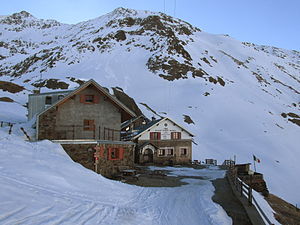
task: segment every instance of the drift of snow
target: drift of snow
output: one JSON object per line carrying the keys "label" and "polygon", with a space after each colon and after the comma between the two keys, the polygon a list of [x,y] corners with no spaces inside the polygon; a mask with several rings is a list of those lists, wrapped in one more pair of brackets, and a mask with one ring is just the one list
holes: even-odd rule
{"label": "drift of snow", "polygon": [[[0,224],[122,224],[132,225],[138,224],[194,224],[212,225],[219,224],[231,224],[231,220],[220,206],[214,203],[211,198],[215,189],[209,181],[199,183],[191,181],[188,185],[171,188],[146,188],[129,185],[107,179],[73,162],[60,146],[49,141],[43,141],[32,143],[24,141],[21,133],[17,132],[9,136],[3,127],[0,131]],[[212,178],[223,177],[224,171],[209,171]],[[187,169],[184,173],[190,173],[192,169]],[[201,177],[201,170],[197,170],[199,174]]]}

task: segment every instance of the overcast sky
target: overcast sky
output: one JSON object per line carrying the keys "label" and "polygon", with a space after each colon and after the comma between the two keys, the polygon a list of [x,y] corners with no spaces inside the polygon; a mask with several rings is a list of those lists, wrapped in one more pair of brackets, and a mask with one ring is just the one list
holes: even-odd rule
{"label": "overcast sky", "polygon": [[119,7],[164,12],[172,16],[178,17],[207,32],[217,34],[227,34],[241,41],[246,41],[258,44],[270,45],[289,49],[300,50],[300,0],[253,0],[249,1],[243,0],[0,0],[0,15],[7,15],[24,10],[29,12],[38,18],[49,19],[54,19],[60,22],[67,23],[76,23],[91,19],[105,14]]}

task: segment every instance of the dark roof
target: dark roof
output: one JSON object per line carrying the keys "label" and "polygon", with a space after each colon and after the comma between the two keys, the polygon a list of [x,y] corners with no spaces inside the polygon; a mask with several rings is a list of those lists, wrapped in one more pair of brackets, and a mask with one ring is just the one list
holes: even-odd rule
{"label": "dark roof", "polygon": [[123,140],[131,140],[139,134],[143,132],[151,127],[155,124],[162,120],[162,118],[160,119],[151,121],[146,124],[136,128],[132,131],[130,131],[124,132],[124,135],[122,137]]}
{"label": "dark roof", "polygon": [[141,133],[143,132],[157,123],[163,119],[164,118],[160,118],[160,119],[150,121],[150,122],[142,126],[136,128],[137,132],[135,133],[135,137],[136,136]]}
{"label": "dark roof", "polygon": [[146,116],[142,115],[140,115],[140,116],[132,118],[132,119],[126,121],[121,124],[121,129],[125,128],[126,127],[130,124],[137,120],[138,119],[142,117],[146,120],[149,121],[149,120]]}

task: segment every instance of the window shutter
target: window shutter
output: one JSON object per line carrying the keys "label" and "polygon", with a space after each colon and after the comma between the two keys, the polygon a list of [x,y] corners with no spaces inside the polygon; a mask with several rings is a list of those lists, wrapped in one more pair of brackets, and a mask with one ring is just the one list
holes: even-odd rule
{"label": "window shutter", "polygon": [[98,104],[100,100],[100,96],[98,95],[94,95],[94,103],[97,104]]}
{"label": "window shutter", "polygon": [[85,103],[85,95],[80,95],[80,103]]}
{"label": "window shutter", "polygon": [[178,132],[178,139],[181,139],[181,132]]}
{"label": "window shutter", "polygon": [[157,135],[157,139],[160,140],[161,138],[161,132],[158,132]]}
{"label": "window shutter", "polygon": [[112,148],[108,148],[108,160],[112,160],[111,156],[112,150]]}
{"label": "window shutter", "polygon": [[94,131],[95,129],[95,127],[94,120],[90,120],[89,122],[90,130]]}
{"label": "window shutter", "polygon": [[153,132],[150,132],[150,140],[153,140]]}
{"label": "window shutter", "polygon": [[124,148],[119,148],[119,159],[122,160],[123,160],[124,156]]}

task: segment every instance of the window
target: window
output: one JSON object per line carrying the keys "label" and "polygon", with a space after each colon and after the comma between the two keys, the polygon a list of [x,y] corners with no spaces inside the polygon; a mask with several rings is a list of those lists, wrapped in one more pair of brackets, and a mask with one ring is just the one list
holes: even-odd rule
{"label": "window", "polygon": [[80,95],[80,101],[81,103],[90,104],[94,104],[99,103],[99,97],[101,96],[95,95]]}
{"label": "window", "polygon": [[181,132],[171,132],[171,139],[181,139]]}
{"label": "window", "polygon": [[181,148],[180,149],[180,155],[187,155],[188,151],[188,148],[187,147],[183,147]]}
{"label": "window", "polygon": [[88,103],[93,103],[94,101],[94,95],[85,95],[85,102]]}
{"label": "window", "polygon": [[167,148],[166,151],[167,149],[166,153],[167,151],[167,156],[172,156],[173,154],[173,148]]}
{"label": "window", "polygon": [[161,133],[159,132],[150,132],[150,140],[160,140],[161,138]]}
{"label": "window", "polygon": [[160,148],[158,151],[158,156],[173,156],[174,154],[174,148],[172,147],[163,147],[165,148]]}
{"label": "window", "polygon": [[124,157],[124,149],[122,148],[109,148],[108,151],[108,159],[111,160],[122,160]]}
{"label": "window", "polygon": [[111,159],[115,159],[119,158],[119,149],[115,148],[114,147],[111,151]]}
{"label": "window", "polygon": [[86,120],[85,118],[83,126],[83,130],[87,130],[85,131],[92,130],[93,131],[95,129],[94,120]]}
{"label": "window", "polygon": [[51,105],[52,103],[52,97],[50,96],[46,96],[45,101],[46,106],[47,105]]}
{"label": "window", "polygon": [[165,149],[159,149],[158,152],[158,156],[164,156],[165,154]]}

